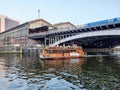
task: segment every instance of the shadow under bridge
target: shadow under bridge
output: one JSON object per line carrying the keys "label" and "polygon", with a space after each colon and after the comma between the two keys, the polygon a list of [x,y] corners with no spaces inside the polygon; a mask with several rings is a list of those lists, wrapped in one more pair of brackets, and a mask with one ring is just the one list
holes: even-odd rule
{"label": "shadow under bridge", "polygon": [[68,37],[67,37],[56,42],[52,44],[51,43],[51,47],[53,45],[67,45],[76,44],[82,46],[84,48],[110,48],[120,45],[120,30],[116,29],[118,30],[114,30],[115,29],[111,30],[105,30],[99,31],[87,32],[81,33]]}

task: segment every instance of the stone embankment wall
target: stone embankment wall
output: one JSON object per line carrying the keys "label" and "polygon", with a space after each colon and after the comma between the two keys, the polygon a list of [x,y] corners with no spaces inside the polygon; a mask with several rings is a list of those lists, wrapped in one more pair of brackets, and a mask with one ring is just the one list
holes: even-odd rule
{"label": "stone embankment wall", "polygon": [[0,53],[20,53],[20,49],[22,49],[20,47],[10,46],[0,46]]}

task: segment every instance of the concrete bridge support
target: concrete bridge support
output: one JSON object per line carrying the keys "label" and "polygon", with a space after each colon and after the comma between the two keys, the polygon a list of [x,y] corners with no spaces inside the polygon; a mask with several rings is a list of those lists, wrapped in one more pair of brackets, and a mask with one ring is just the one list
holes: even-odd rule
{"label": "concrete bridge support", "polygon": [[[48,38],[46,39],[48,40],[44,39],[47,40],[44,42],[47,44],[44,44],[46,45],[48,44],[47,43],[48,43],[49,46],[50,45],[55,44],[53,43],[58,42],[63,39],[70,37],[72,35],[67,34],[69,35],[64,35],[52,36]],[[47,42],[46,42],[46,41],[49,41]]]}

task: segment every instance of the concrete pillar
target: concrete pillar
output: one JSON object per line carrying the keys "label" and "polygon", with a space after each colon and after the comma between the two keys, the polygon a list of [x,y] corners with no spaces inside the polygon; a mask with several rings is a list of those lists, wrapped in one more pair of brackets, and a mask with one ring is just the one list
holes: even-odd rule
{"label": "concrete pillar", "polygon": [[61,35],[61,39],[65,38],[63,37],[65,36]]}
{"label": "concrete pillar", "polygon": [[53,37],[51,37],[51,45],[53,42]]}
{"label": "concrete pillar", "polygon": [[52,37],[50,37],[50,44],[52,44]]}
{"label": "concrete pillar", "polygon": [[61,36],[59,36],[59,40],[61,40]]}
{"label": "concrete pillar", "polygon": [[59,41],[59,36],[55,37],[57,38],[57,41]]}
{"label": "concrete pillar", "polygon": [[58,36],[58,41],[60,41],[60,36]]}
{"label": "concrete pillar", "polygon": [[55,42],[57,42],[57,36],[55,36]]}
{"label": "concrete pillar", "polygon": [[44,45],[46,48],[46,40],[47,40],[45,36],[44,41]]}
{"label": "concrete pillar", "polygon": [[49,37],[49,46],[51,43],[51,37]]}
{"label": "concrete pillar", "polygon": [[56,42],[55,41],[55,37],[53,37],[53,42],[52,43]]}

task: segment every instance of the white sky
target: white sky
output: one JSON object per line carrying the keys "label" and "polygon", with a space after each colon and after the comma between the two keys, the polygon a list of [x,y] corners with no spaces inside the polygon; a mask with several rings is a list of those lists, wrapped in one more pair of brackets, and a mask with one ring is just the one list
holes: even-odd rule
{"label": "white sky", "polygon": [[0,0],[0,15],[5,15],[21,21],[21,23],[22,23],[33,20],[38,18],[38,9],[40,9],[40,17],[53,24],[61,22],[69,21],[74,24],[77,25],[93,22],[101,20],[109,19],[113,18],[120,17],[120,0]]}

